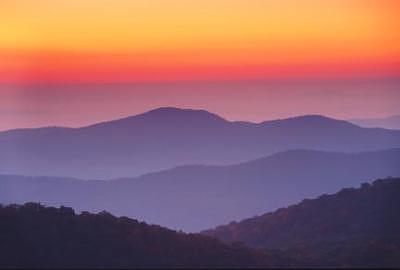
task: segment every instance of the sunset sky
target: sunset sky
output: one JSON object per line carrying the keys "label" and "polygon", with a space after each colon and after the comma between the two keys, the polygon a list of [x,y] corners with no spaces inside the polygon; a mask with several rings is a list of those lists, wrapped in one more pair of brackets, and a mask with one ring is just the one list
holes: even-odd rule
{"label": "sunset sky", "polygon": [[0,130],[24,126],[65,125],[77,126],[100,120],[105,120],[136,113],[158,106],[173,106],[202,108],[214,111],[229,119],[257,121],[306,113],[319,113],[343,118],[384,116],[400,112],[394,99],[399,98],[400,80],[400,0],[279,0],[203,0],[199,1],[167,0],[1,0],[0,8]]}

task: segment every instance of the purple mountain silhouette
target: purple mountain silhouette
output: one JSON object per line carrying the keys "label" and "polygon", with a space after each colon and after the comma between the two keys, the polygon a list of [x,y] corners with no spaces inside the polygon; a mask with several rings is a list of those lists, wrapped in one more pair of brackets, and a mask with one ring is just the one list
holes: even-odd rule
{"label": "purple mountain silhouette", "polygon": [[397,206],[400,202],[400,178],[377,179],[371,184],[365,183],[359,188],[348,188],[332,195],[324,195],[314,199],[307,199],[298,204],[239,222],[233,222],[202,233],[218,238],[226,243],[242,242],[251,247],[259,249],[272,249],[289,250],[298,257],[302,256],[311,258],[315,261],[319,261],[320,265],[337,260],[344,260],[336,264],[337,268],[354,263],[355,258],[362,259],[356,264],[360,266],[370,264],[370,268],[378,268],[382,265],[400,265],[400,217]]}
{"label": "purple mountain silhouette", "polygon": [[334,153],[305,150],[293,150],[280,153],[264,158],[241,164],[228,166],[184,166],[135,178],[129,178],[110,181],[80,180],[68,178],[8,176],[0,176],[0,203],[22,203],[31,201],[42,202],[48,205],[64,205],[73,207],[78,210],[99,211],[106,210],[114,214],[137,218],[148,222],[186,231],[198,231],[274,210],[278,208],[326,193],[333,193],[344,187],[358,186],[360,183],[382,177],[393,176],[400,176],[400,149],[373,152],[353,153]]}
{"label": "purple mountain silhouette", "polygon": [[400,115],[395,115],[390,117],[380,118],[353,119],[349,120],[349,121],[357,125],[364,127],[374,127],[390,129],[400,129]]}
{"label": "purple mountain silhouette", "polygon": [[48,128],[12,130],[0,133],[0,174],[16,174],[37,176],[46,175],[92,179],[105,179],[134,176],[187,164],[202,164],[225,165],[243,162],[290,149],[307,149],[348,152],[357,151],[372,151],[400,147],[400,131],[362,128],[344,121],[335,120],[321,116],[305,116],[261,123],[237,122],[229,122],[218,116],[207,111],[170,108],[160,108],[142,114],[114,121],[97,124],[81,128]]}

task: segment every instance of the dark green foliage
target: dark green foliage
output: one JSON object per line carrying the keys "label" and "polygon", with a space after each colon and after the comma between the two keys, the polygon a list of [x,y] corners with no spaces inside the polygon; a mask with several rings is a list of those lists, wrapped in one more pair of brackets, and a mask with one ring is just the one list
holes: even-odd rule
{"label": "dark green foliage", "polygon": [[240,222],[218,227],[214,230],[204,232],[204,234],[217,237],[227,243],[241,241],[252,247],[262,249],[278,249],[287,256],[297,260],[308,266],[337,267],[400,267],[400,178],[391,178],[383,180],[378,180],[371,184],[364,184],[358,189],[349,188],[332,195],[324,195],[314,200],[305,200],[299,204],[257,217]]}

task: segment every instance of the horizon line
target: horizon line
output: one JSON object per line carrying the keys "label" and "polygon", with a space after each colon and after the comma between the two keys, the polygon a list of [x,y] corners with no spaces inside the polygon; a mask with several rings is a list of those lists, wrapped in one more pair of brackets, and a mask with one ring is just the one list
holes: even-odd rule
{"label": "horizon line", "polygon": [[[268,119],[260,121],[240,120],[233,120],[227,119],[212,111],[200,108],[191,108],[171,106],[158,106],[160,107],[155,107],[136,114],[131,114],[117,118],[106,120],[99,121],[77,126],[65,126],[54,124],[56,125],[46,125],[34,127],[24,127],[1,130],[0,128],[0,133],[22,130],[47,129],[55,128],[66,129],[77,129],[86,128],[97,125],[110,123],[112,122],[125,120],[130,118],[137,117],[142,115],[160,110],[167,109],[181,111],[189,111],[206,112],[212,115],[214,115],[229,123],[246,123],[250,124],[259,125],[264,123],[277,121],[281,121],[298,118],[314,116],[315,117],[321,117],[334,120],[340,121],[344,121],[354,125],[360,126],[350,121],[360,120],[358,119],[344,119],[333,117],[328,115],[320,114],[295,114],[290,116],[278,118]],[[383,118],[393,117],[399,115],[391,115]],[[381,119],[380,117],[375,119]]]}

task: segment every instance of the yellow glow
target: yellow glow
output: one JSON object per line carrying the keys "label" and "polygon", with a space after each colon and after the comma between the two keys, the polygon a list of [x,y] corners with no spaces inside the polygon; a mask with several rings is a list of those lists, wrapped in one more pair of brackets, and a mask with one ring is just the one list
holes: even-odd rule
{"label": "yellow glow", "polygon": [[75,63],[82,61],[127,63],[137,65],[157,65],[164,66],[180,64],[185,65],[240,65],[293,64],[313,62],[390,62],[400,62],[400,1],[394,0],[258,0],[202,0],[196,1],[180,0],[3,0],[0,3],[0,56],[8,55],[9,61],[4,60],[0,65],[0,71],[9,67],[22,66],[38,55],[54,59],[48,64],[61,60],[53,55],[63,55],[63,59]]}

